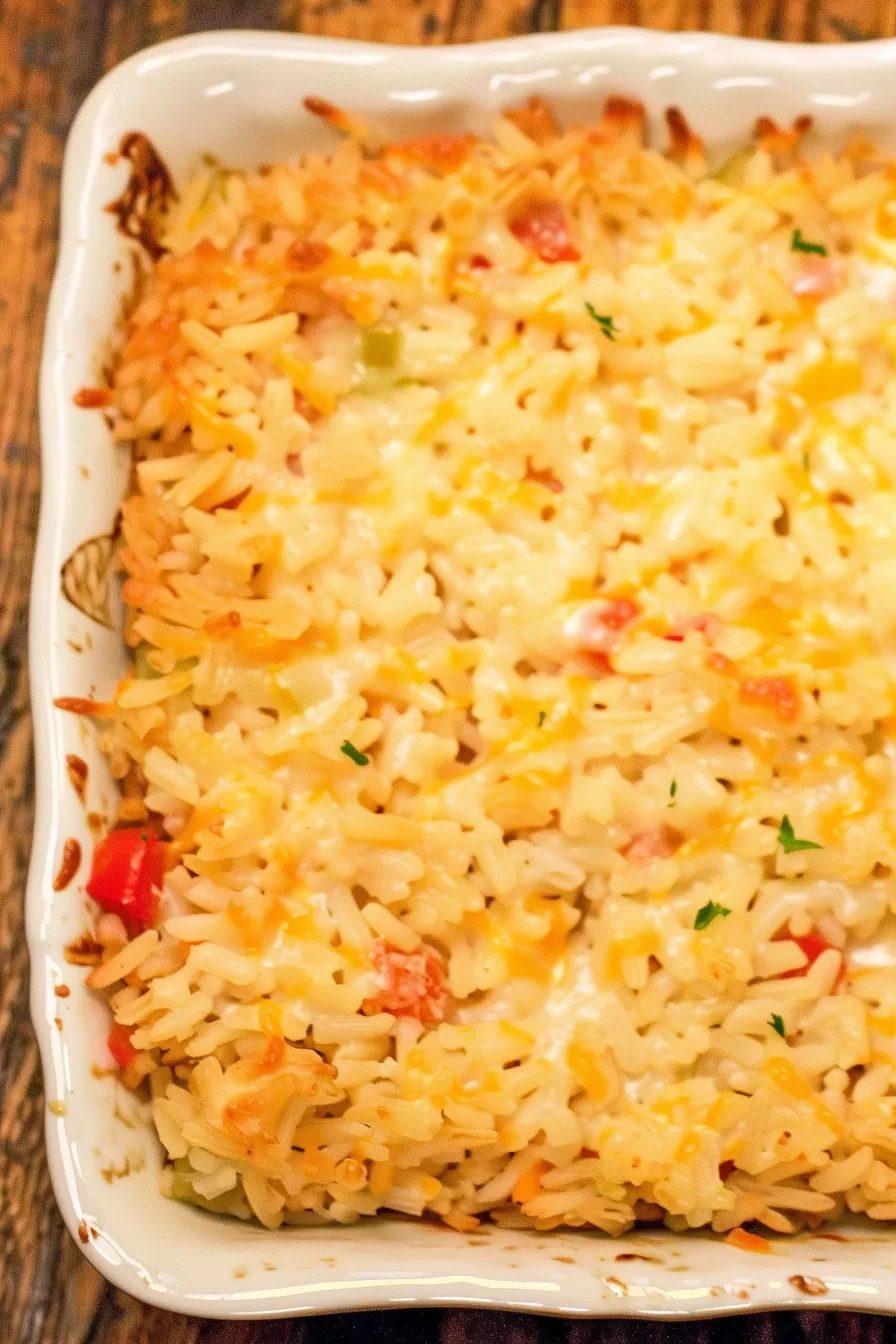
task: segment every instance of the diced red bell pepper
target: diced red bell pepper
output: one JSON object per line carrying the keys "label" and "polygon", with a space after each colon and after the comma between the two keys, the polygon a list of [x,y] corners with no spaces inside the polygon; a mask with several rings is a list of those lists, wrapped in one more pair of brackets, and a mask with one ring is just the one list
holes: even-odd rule
{"label": "diced red bell pepper", "polygon": [[795,936],[786,931],[778,936],[778,940],[785,939],[795,942],[803,953],[807,960],[805,965],[782,973],[778,978],[792,978],[804,976],[819,957],[832,946],[823,936],[813,929],[807,935]]}
{"label": "diced red bell pepper", "polygon": [[637,603],[626,598],[595,602],[582,609],[577,619],[579,645],[585,651],[606,653],[610,652],[618,642],[619,633],[641,614]]}
{"label": "diced red bell pepper", "polygon": [[621,851],[625,857],[638,862],[647,862],[654,859],[671,857],[681,845],[683,837],[672,827],[664,824],[634,835]]}
{"label": "diced red bell pepper", "polygon": [[530,199],[515,207],[508,220],[508,226],[512,234],[525,246],[532,250],[543,262],[578,261],[581,255],[572,242],[565,211],[559,201],[547,199]]}
{"label": "diced red bell pepper", "polygon": [[838,286],[838,274],[834,264],[830,258],[822,257],[808,257],[802,263],[799,269],[791,280],[790,287],[793,294],[798,297],[807,297],[821,299],[827,298],[835,292]]}
{"label": "diced red bell pepper", "polygon": [[800,692],[792,678],[785,676],[761,676],[742,680],[738,696],[743,702],[768,708],[782,721],[794,721],[800,716]]}
{"label": "diced red bell pepper", "polygon": [[640,608],[636,602],[626,598],[620,598],[609,601],[604,607],[600,614],[599,619],[603,625],[614,631],[620,631],[640,614]]}
{"label": "diced red bell pepper", "polygon": [[583,608],[577,619],[577,656],[580,663],[592,676],[603,676],[613,671],[609,656],[618,643],[621,632],[640,615],[640,608],[636,602],[626,598],[619,598],[606,601],[597,601]]}
{"label": "diced red bell pepper", "polygon": [[154,922],[165,869],[165,846],[152,832],[136,828],[112,830],[95,848],[91,874],[86,886],[87,891],[104,911],[118,915],[122,920],[130,937],[134,937]]}
{"label": "diced red bell pepper", "polygon": [[706,666],[716,673],[726,676],[737,677],[738,673],[737,665],[726,655],[720,652],[714,650],[706,657]]}
{"label": "diced red bell pepper", "polygon": [[447,997],[446,974],[443,963],[432,948],[423,945],[409,954],[380,941],[374,945],[373,961],[379,975],[380,988],[377,998],[381,1009],[399,1016],[409,1016],[426,1023],[441,1022],[444,1018]]}
{"label": "diced red bell pepper", "polygon": [[600,679],[612,673],[613,669],[608,655],[602,652],[585,649],[580,649],[577,654],[577,660],[585,674],[595,679]]}
{"label": "diced red bell pepper", "polygon": [[691,631],[702,633],[708,643],[712,643],[722,629],[723,621],[714,613],[708,612],[680,619],[663,637],[666,641],[677,642],[683,642],[686,634]]}
{"label": "diced red bell pepper", "polygon": [[607,601],[597,601],[583,608],[577,619],[577,659],[585,671],[593,677],[601,677],[613,672],[610,654],[619,642],[621,631],[640,615],[640,608],[636,602],[626,598],[620,598]]}
{"label": "diced red bell pepper", "polygon": [[131,1043],[131,1029],[119,1023],[115,1023],[110,1031],[107,1042],[108,1048],[119,1068],[125,1070],[130,1067],[138,1053]]}

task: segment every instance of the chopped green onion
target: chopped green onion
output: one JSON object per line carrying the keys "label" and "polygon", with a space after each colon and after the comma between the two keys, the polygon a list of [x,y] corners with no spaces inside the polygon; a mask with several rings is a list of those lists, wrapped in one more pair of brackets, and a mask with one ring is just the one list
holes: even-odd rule
{"label": "chopped green onion", "polygon": [[[156,647],[146,641],[142,641],[136,648],[133,655],[136,676],[140,679],[155,679],[165,675],[156,669],[149,661],[149,656],[156,651]],[[177,661],[171,671],[176,672],[190,670],[198,664],[199,658],[194,656]]]}
{"label": "chopped green onion", "polygon": [[186,1157],[174,1160],[170,1193],[171,1198],[193,1202],[197,1199],[192,1177],[198,1174]]}
{"label": "chopped green onion", "polygon": [[726,917],[731,914],[731,910],[711,900],[697,912],[694,922],[694,929],[700,931],[705,930],[713,920],[719,917]]}
{"label": "chopped green onion", "polygon": [[154,679],[163,675],[153,667],[148,660],[149,654],[155,651],[154,646],[143,640],[135,649],[133,655],[136,676],[140,679]]}
{"label": "chopped green onion", "polygon": [[818,255],[824,257],[828,256],[828,249],[823,245],[819,243],[814,243],[804,239],[799,228],[793,230],[791,241],[791,250],[793,251]]}
{"label": "chopped green onion", "polygon": [[196,1193],[192,1181],[185,1175],[176,1172],[172,1177],[169,1198],[186,1202],[196,1202]]}
{"label": "chopped green onion", "polygon": [[669,790],[669,801],[667,805],[668,808],[673,808],[676,804],[676,798],[678,786],[677,785],[677,781],[673,779],[671,782]]}
{"label": "chopped green onion", "polygon": [[200,1174],[186,1158],[175,1160],[171,1172],[171,1179],[168,1194],[170,1198],[191,1203],[208,1210],[223,1212],[226,1206],[220,1195],[210,1200],[199,1194],[195,1189],[192,1179]]}
{"label": "chopped green onion", "polygon": [[606,337],[612,341],[616,339],[617,330],[612,316],[598,314],[591,303],[585,302],[585,308],[588,314],[600,327]]}
{"label": "chopped green onion", "polygon": [[538,720],[537,725],[540,729],[542,727],[545,721],[547,716],[546,711],[540,710],[538,716]]}
{"label": "chopped green onion", "polygon": [[369,764],[369,757],[357,749],[346,739],[340,747],[340,751],[355,763],[360,766],[365,766]]}
{"label": "chopped green onion", "polygon": [[787,815],[783,815],[776,840],[786,854],[807,850],[815,850],[825,848],[820,844],[809,840],[801,839],[795,836],[792,825]]}
{"label": "chopped green onion", "polygon": [[369,328],[362,333],[362,358],[367,367],[384,369],[394,367],[399,357],[401,337],[397,330],[390,328]]}
{"label": "chopped green onion", "polygon": [[781,1038],[785,1038],[786,1034],[783,1017],[779,1014],[773,1013],[769,1019],[768,1024]]}

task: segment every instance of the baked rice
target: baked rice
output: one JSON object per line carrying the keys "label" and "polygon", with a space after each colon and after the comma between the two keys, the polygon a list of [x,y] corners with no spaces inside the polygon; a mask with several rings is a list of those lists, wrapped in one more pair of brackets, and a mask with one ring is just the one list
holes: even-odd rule
{"label": "baked rice", "polygon": [[896,1024],[893,734],[896,615],[896,172],[859,138],[838,154],[805,151],[806,119],[784,132],[763,118],[750,145],[715,173],[680,113],[669,111],[669,151],[647,149],[641,105],[612,97],[598,123],[561,131],[538,99],[497,119],[490,138],[441,135],[385,146],[350,115],[308,100],[345,137],[334,151],[244,174],[207,166],[163,209],[160,254],[145,277],[114,372],[111,417],[136,466],[121,525],[131,671],[93,712],[122,795],[118,822],[164,839],[167,871],[154,920],[137,930],[107,907],[94,924],[101,957],[88,982],[109,995],[125,1085],[149,1084],[169,1195],[272,1227],[401,1211],[472,1230],[484,1216],[510,1227],[706,1227],[763,1250],[744,1223],[787,1234],[853,1212],[896,1219]]}

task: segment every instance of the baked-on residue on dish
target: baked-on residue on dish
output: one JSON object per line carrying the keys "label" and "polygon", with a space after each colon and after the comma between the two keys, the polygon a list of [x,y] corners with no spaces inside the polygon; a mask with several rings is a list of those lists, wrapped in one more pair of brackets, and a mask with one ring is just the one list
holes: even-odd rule
{"label": "baked-on residue on dish", "polygon": [[311,108],[346,133],[337,151],[247,174],[208,168],[162,209],[161,251],[134,309],[114,376],[114,435],[135,452],[121,550],[132,670],[104,703],[62,702],[95,717],[122,794],[117,828],[98,845],[87,889],[99,904],[91,985],[108,993],[114,1018],[109,1046],[128,1087],[148,1079],[170,1195],[271,1226],[403,1211],[471,1230],[484,1215],[507,1227],[708,1227],[765,1250],[759,1232],[813,1228],[847,1210],[896,1219],[896,988],[889,923],[896,896],[892,774],[896,635],[896,174],[859,138],[834,157],[763,118],[750,145],[714,174],[680,112],[669,112],[670,152],[645,149],[642,107],[613,97],[598,123],[562,132],[539,100],[499,117],[491,139],[440,135],[382,147],[357,121],[314,99]]}

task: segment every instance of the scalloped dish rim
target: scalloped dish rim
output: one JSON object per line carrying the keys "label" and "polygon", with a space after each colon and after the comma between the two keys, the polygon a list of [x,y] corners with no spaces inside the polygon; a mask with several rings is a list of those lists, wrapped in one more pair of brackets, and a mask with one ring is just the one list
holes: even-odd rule
{"label": "scalloped dish rim", "polygon": [[127,250],[102,208],[116,193],[122,174],[103,159],[125,130],[146,130],[179,176],[184,162],[206,150],[257,161],[295,144],[301,94],[316,91],[398,118],[465,117],[536,90],[562,104],[615,91],[645,98],[650,113],[675,100],[720,149],[759,112],[782,118],[810,109],[831,131],[862,124],[896,125],[896,39],[827,48],[622,27],[527,36],[459,47],[395,47],[277,33],[205,33],[140,51],[106,76],[86,99],[69,134],[64,163],[60,248],[46,323],[40,390],[43,494],[31,600],[30,657],[37,774],[36,817],[26,905],[32,1016],[40,1047],[47,1098],[46,1137],[53,1187],[67,1225],[91,1263],[115,1285],[150,1304],[198,1316],[256,1318],[403,1306],[474,1306],[567,1315],[685,1319],[767,1309],[821,1307],[896,1313],[896,1231],[857,1221],[832,1232],[775,1242],[773,1254],[758,1257],[707,1235],[636,1231],[615,1241],[595,1232],[508,1233],[494,1226],[470,1236],[408,1219],[369,1220],[352,1228],[294,1228],[271,1232],[181,1207],[158,1192],[151,1135],[140,1128],[140,1105],[95,1067],[101,1017],[79,973],[65,966],[64,946],[83,931],[84,892],[78,883],[53,891],[64,836],[90,846],[90,826],[66,776],[66,755],[83,754],[90,763],[89,805],[100,812],[114,792],[83,723],[54,709],[55,696],[92,694],[119,657],[120,635],[93,622],[65,600],[58,580],[62,560],[82,542],[111,529],[127,473],[101,417],[88,417],[71,402],[74,391],[96,374],[97,358],[119,319],[128,281]]}

